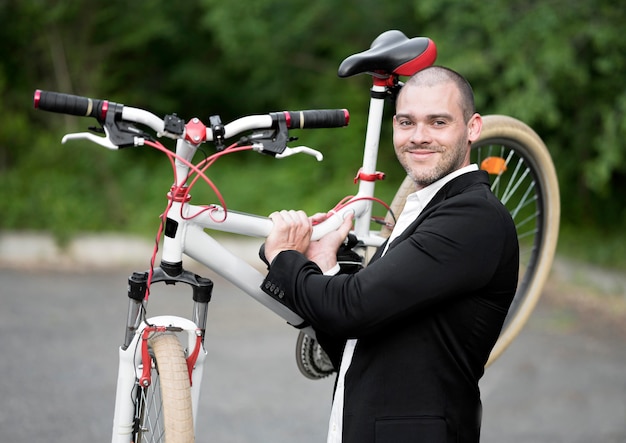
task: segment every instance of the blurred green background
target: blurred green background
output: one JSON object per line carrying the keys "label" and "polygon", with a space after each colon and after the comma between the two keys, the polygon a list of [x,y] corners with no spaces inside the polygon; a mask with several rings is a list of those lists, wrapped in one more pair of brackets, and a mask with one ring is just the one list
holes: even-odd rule
{"label": "blurred green background", "polygon": [[[397,28],[410,37],[427,35],[438,45],[438,63],[462,72],[474,86],[481,114],[504,113],[525,121],[541,135],[553,155],[560,182],[562,205],[561,253],[605,266],[626,268],[626,86],[626,7],[611,0],[498,0],[484,1],[408,0],[396,3],[365,0],[256,0],[248,1],[188,0],[182,3],[162,0],[3,0],[0,4],[0,213],[0,230],[46,230],[62,241],[84,231],[121,231],[153,236],[172,179],[168,163],[160,153],[142,147],[111,152],[86,142],[59,143],[63,133],[83,131],[95,122],[33,110],[32,93],[37,88],[106,99],[150,110],[159,115],[175,113],[186,119],[219,114],[224,122],[246,114],[313,108],[349,108],[352,122],[348,128],[299,132],[300,143],[320,149],[326,156],[322,164],[304,155],[279,161],[249,152],[223,158],[208,172],[231,208],[263,214],[282,208],[301,208],[310,212],[328,210],[344,195],[357,192],[352,180],[360,163],[369,96],[370,77],[337,78],[338,64],[350,54],[367,49],[377,34]],[[393,154],[389,123],[382,136],[379,170],[387,172],[387,179],[377,185],[380,197],[390,202],[404,175]],[[194,187],[194,203],[209,203],[213,197],[207,186]]]}

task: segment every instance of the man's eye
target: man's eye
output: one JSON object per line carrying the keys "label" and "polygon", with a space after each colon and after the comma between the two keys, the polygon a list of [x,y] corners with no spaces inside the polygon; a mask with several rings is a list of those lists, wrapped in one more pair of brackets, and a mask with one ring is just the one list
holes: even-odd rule
{"label": "man's eye", "polygon": [[397,123],[401,126],[408,126],[412,125],[412,122],[408,120],[401,120]]}

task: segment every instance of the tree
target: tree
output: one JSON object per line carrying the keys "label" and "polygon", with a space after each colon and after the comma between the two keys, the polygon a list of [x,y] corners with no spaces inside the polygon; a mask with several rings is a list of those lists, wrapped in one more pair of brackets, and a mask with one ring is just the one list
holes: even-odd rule
{"label": "tree", "polygon": [[626,189],[626,147],[622,141],[626,136],[626,87],[621,74],[626,67],[626,39],[619,29],[626,17],[626,10],[607,0],[570,2],[562,0],[497,0],[486,2],[422,1],[415,1],[416,16],[429,23],[423,30],[439,44],[440,61],[463,72],[476,86],[479,107],[486,112],[512,115],[531,125],[545,140],[553,156],[560,179],[564,221],[570,223],[606,224],[620,226],[626,219],[626,211],[619,197]]}
{"label": "tree", "polygon": [[[0,47],[0,107],[3,123],[0,127],[0,185],[10,193],[21,192],[33,196],[29,205],[18,199],[0,199],[3,228],[123,229],[146,223],[126,216],[128,208],[145,201],[147,214],[164,200],[160,192],[169,178],[160,158],[145,149],[106,153],[90,145],[60,147],[60,134],[83,129],[92,122],[34,112],[30,98],[36,87],[112,100],[149,109],[160,115],[175,112],[187,119],[196,116],[205,120],[218,113],[224,122],[245,114],[322,107],[349,108],[352,118],[348,129],[301,132],[301,142],[321,149],[327,157],[322,165],[314,165],[309,157],[279,161],[246,155],[220,160],[220,167],[211,172],[234,205],[262,213],[281,205],[319,211],[353,190],[350,183],[360,159],[371,80],[366,76],[340,80],[335,73],[340,62],[349,55],[366,49],[375,37],[388,29],[399,29],[409,36],[430,36],[438,46],[438,62],[464,73],[475,87],[480,112],[510,114],[530,124],[544,138],[554,158],[561,184],[565,224],[621,227],[626,220],[626,210],[621,202],[626,186],[626,88],[621,75],[625,68],[626,38],[621,31],[626,11],[608,0],[583,0],[573,3],[562,0],[496,0],[490,1],[416,0],[412,3],[361,1],[256,0],[252,2],[189,1],[182,4],[163,0],[103,1],[6,0],[0,4],[0,36],[6,44]],[[388,179],[377,186],[389,201],[403,174],[393,155],[388,124],[382,138],[380,169],[388,172]],[[277,204],[253,192],[258,182],[282,197]],[[67,224],[80,207],[90,207],[74,227]],[[312,193],[307,190],[321,187],[325,192]]]}

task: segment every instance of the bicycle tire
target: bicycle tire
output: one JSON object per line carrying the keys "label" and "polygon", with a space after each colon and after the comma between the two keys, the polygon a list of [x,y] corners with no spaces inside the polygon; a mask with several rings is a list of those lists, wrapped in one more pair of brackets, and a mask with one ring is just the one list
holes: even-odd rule
{"label": "bicycle tire", "polygon": [[[483,116],[483,126],[480,138],[472,145],[471,160],[490,172],[492,190],[511,212],[517,228],[520,245],[520,275],[517,290],[500,334],[487,362],[486,368],[495,361],[519,334],[539,300],[552,265],[558,238],[560,218],[560,200],[558,182],[553,162],[548,150],[539,136],[526,124],[512,117],[500,115]],[[415,191],[414,182],[407,176],[396,193],[390,206],[393,214],[400,215],[408,195]],[[380,234],[387,237],[391,230],[384,226]],[[393,223],[393,217],[388,213],[385,221],[388,225]],[[487,165],[487,159],[496,159]]]}
{"label": "bicycle tire", "polygon": [[189,374],[182,346],[175,333],[168,332],[155,334],[148,340],[149,351],[153,361],[150,387],[137,387],[136,392],[134,442],[139,443],[155,442],[180,443],[190,443],[194,441],[194,434],[192,405]]}

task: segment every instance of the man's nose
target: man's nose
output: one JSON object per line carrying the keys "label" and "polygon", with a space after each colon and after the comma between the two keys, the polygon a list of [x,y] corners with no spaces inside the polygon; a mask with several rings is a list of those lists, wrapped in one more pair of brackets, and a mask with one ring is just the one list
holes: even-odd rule
{"label": "man's nose", "polygon": [[414,125],[413,131],[411,135],[410,140],[413,144],[419,145],[424,144],[430,144],[432,140],[431,136],[426,125],[418,123]]}

